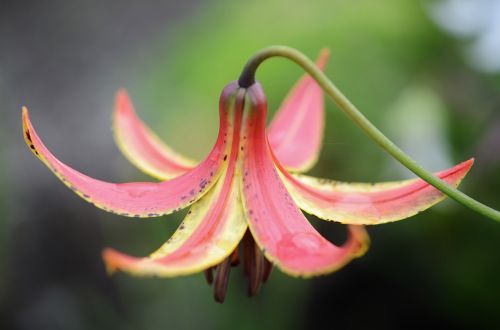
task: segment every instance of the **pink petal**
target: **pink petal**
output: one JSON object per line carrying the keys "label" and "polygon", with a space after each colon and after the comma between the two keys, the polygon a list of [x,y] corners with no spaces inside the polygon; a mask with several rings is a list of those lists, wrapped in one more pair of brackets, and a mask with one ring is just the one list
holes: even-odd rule
{"label": "pink petal", "polygon": [[113,130],[117,144],[122,152],[133,164],[146,173],[163,180],[171,179],[185,173],[194,167],[196,163],[186,157],[181,155],[165,144],[138,118],[127,92],[121,89],[117,94],[116,99],[115,110],[113,118]]}
{"label": "pink petal", "polygon": [[239,136],[244,94],[244,90],[240,90],[238,104],[235,111],[236,115],[234,130],[235,139],[233,143],[228,166],[223,175],[214,188],[193,205],[180,227],[168,241],[148,258],[135,258],[110,249],[104,251],[103,256],[109,269],[114,270],[118,269],[138,275],[173,276],[192,274],[206,269],[218,264],[228,257],[236,248],[247,229],[240,197],[239,185],[241,173],[235,173],[239,144]]}
{"label": "pink petal", "polygon": [[143,182],[125,183],[119,184],[106,182],[91,178],[71,168],[60,161],[47,149],[38,136],[30,122],[27,109],[23,108],[23,119],[24,133],[26,142],[31,149],[63,182],[80,196],[88,201],[105,210],[127,216],[148,217],[157,216],[170,213],[191,204],[198,199],[214,184],[225,164],[230,150],[230,143],[232,136],[231,124],[229,120],[232,116],[228,110],[227,105],[228,97],[238,87],[234,84],[224,90],[220,102],[220,130],[215,146],[205,160],[199,165],[185,174],[170,181],[157,183]]}
{"label": "pink petal", "polygon": [[[280,164],[275,162],[282,174],[288,189],[294,198],[295,202],[305,211],[323,219],[336,221],[348,224],[377,224],[405,219],[418,213],[436,204],[444,199],[445,195],[423,180],[419,179],[373,184],[347,183],[315,178],[303,175],[292,175],[286,172]],[[473,165],[473,158],[447,170],[436,173],[436,175],[451,185],[457,187]]]}
{"label": "pink petal", "polygon": [[368,236],[362,226],[349,226],[349,239],[341,246],[336,246],[321,236],[307,220],[292,199],[280,178],[274,165],[270,149],[267,142],[265,130],[265,121],[267,108],[265,96],[257,83],[248,89],[248,97],[250,104],[249,111],[244,119],[243,138],[246,143],[244,147],[242,188],[244,195],[244,202],[250,228],[258,245],[262,248],[265,255],[282,270],[290,274],[300,276],[309,276],[329,273],[341,267],[354,258],[363,254],[368,243]]}
{"label": "pink petal", "polygon": [[[324,102],[322,90],[316,82],[308,75],[304,75],[291,91],[285,99],[270,125],[268,132],[268,137],[274,153],[283,165],[288,169],[294,171],[305,171],[311,168],[316,162],[321,146],[324,127]],[[319,68],[323,70],[329,57],[329,50],[323,49],[320,54],[316,63]]]}
{"label": "pink petal", "polygon": [[[272,122],[269,132],[269,138],[274,151],[282,162],[288,168],[295,171],[305,171],[314,165],[320,151],[324,122],[324,105],[322,91],[312,78],[306,74],[296,85],[285,99]],[[117,93],[113,124],[116,142],[123,154],[138,168],[154,177],[164,180],[171,179],[184,173],[195,166],[196,162],[182,155],[160,140],[157,135],[138,118],[126,90],[121,90]],[[328,49],[323,49],[317,61],[317,66],[323,69],[329,56]]]}

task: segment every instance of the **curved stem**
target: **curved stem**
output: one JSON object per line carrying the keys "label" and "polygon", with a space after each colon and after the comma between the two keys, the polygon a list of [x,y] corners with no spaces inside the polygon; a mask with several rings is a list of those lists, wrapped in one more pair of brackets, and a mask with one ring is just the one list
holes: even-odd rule
{"label": "curved stem", "polygon": [[246,88],[252,85],[255,81],[255,73],[259,65],[265,60],[272,57],[282,57],[287,58],[299,65],[320,85],[325,92],[346,115],[354,122],[373,140],[387,152],[407,168],[421,178],[451,198],[465,206],[485,216],[500,222],[500,212],[479,202],[453,187],[426,170],[398,147],[368,120],[348,99],[327,77],[322,71],[317,68],[313,61],[297,50],[286,46],[272,46],[263,49],[252,56],[245,66],[241,74],[238,82],[241,87]]}

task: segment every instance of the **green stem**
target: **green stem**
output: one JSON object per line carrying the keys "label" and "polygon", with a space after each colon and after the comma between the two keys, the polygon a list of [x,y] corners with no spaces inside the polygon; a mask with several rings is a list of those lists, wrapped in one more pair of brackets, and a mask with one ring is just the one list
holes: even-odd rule
{"label": "green stem", "polygon": [[353,121],[373,140],[386,151],[406,167],[418,176],[451,198],[465,206],[485,216],[500,222],[500,212],[479,202],[453,187],[426,170],[398,147],[368,120],[348,99],[326,76],[322,71],[317,68],[313,61],[297,50],[286,46],[272,46],[263,49],[252,56],[245,66],[240,76],[239,85],[244,88],[251,86],[255,81],[255,73],[259,65],[268,58],[275,57],[282,57],[287,58],[299,65],[320,85],[325,92],[348,117]]}

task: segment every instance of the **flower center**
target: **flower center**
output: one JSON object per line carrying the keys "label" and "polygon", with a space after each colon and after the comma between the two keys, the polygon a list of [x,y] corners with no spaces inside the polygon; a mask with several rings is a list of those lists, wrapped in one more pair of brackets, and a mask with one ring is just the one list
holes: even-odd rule
{"label": "flower center", "polygon": [[248,289],[247,293],[249,297],[254,296],[259,290],[262,284],[266,282],[270,275],[273,267],[271,262],[266,259],[256,244],[249,230],[247,230],[242,241],[229,257],[217,266],[206,269],[204,273],[208,284],[213,286],[215,301],[223,303],[228,287],[229,275],[232,268],[242,264],[243,273],[248,281]]}

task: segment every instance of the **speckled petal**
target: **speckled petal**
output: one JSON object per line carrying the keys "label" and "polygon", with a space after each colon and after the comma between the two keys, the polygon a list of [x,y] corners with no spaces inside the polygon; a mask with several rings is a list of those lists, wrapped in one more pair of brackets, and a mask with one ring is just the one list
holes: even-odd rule
{"label": "speckled petal", "polygon": [[111,249],[107,249],[102,253],[109,270],[119,270],[142,276],[155,276],[170,277],[197,273],[220,263],[234,251],[246,230],[247,226],[243,212],[237,178],[232,184],[230,177],[226,176],[225,180],[220,180],[216,186],[192,206],[188,214],[172,237],[148,258],[135,258]]}
{"label": "speckled petal", "polygon": [[295,203],[285,187],[274,165],[270,149],[266,139],[265,122],[267,107],[265,97],[259,85],[255,83],[248,91],[248,98],[250,105],[249,111],[244,119],[244,128],[243,138],[246,143],[244,147],[242,189],[244,197],[244,205],[250,229],[257,243],[267,258],[283,271],[291,275],[307,277],[329,273],[336,270],[355,258],[363,254],[366,250],[369,240],[363,226],[349,226],[349,236],[346,242],[340,246],[336,246],[321,236],[307,220]]}
{"label": "speckled petal", "polygon": [[[247,228],[242,206],[239,185],[241,175],[236,167],[239,146],[237,137],[233,144],[228,166],[216,186],[197,202],[193,205],[179,228],[169,240],[148,258],[135,258],[110,249],[105,250],[102,255],[109,269],[125,271],[137,275],[170,277],[195,273],[217,265],[230,256],[237,247]],[[244,90],[242,90],[240,101],[236,108],[237,118],[235,122],[235,136],[239,136]]]}
{"label": "speckled petal", "polygon": [[[319,85],[308,75],[304,75],[298,82],[286,97],[271,123],[268,129],[268,136],[273,152],[284,166],[289,170],[297,172],[308,171],[316,162],[321,148],[324,126],[324,100],[323,93]],[[316,62],[317,66],[323,70],[329,57],[329,51],[323,48]]]}
{"label": "speckled petal", "polygon": [[126,216],[151,217],[167,214],[190,205],[201,197],[215,183],[227,159],[231,147],[233,114],[229,109],[229,100],[238,85],[234,84],[224,90],[221,99],[220,115],[221,121],[218,139],[214,147],[205,160],[192,170],[170,181],[157,183],[145,182],[123,183],[119,184],[106,182],[91,178],[75,170],[58,160],[44,145],[35,131],[29,119],[28,110],[23,108],[23,122],[24,134],[26,142],[34,154],[53,171],[56,176],[80,196],[88,201],[105,210]]}
{"label": "speckled petal", "polygon": [[[336,221],[347,224],[369,225],[378,224],[404,219],[414,215],[428,208],[445,199],[445,195],[421,179],[406,180],[397,182],[389,182],[373,184],[353,183],[346,183],[335,181],[315,178],[303,175],[292,175],[286,172],[280,164],[276,162],[285,183],[295,202],[306,212],[323,219]],[[473,165],[473,158],[446,170],[434,174],[456,188]]]}
{"label": "speckled petal", "polygon": [[152,176],[162,180],[167,180],[181,175],[190,170],[196,166],[196,162],[180,154],[164,143],[159,139],[155,133],[138,118],[128,94],[125,90],[121,90],[117,93],[113,121],[113,129],[116,142],[122,152],[128,160],[144,172]]}
{"label": "speckled petal", "polygon": [[[315,164],[320,150],[324,124],[324,101],[321,89],[310,76],[305,75],[297,83],[284,100],[272,121],[269,130],[269,138],[274,151],[287,169],[295,171],[306,171]],[[169,180],[186,172],[195,166],[196,162],[181,154],[163,142],[137,115],[126,91],[122,89],[117,93],[113,123],[113,129],[117,145],[128,160],[145,173],[162,180]],[[323,48],[316,62],[319,68],[323,69],[329,56],[329,51]]]}

